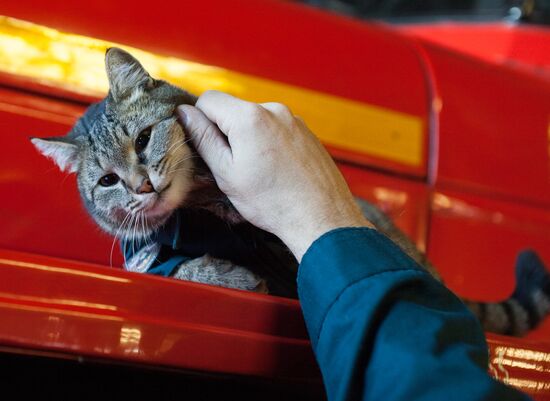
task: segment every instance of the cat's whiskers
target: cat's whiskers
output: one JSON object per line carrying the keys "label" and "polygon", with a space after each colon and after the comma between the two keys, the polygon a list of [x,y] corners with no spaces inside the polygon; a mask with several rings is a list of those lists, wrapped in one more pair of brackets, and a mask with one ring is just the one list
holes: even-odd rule
{"label": "cat's whiskers", "polygon": [[[152,235],[154,232],[155,231],[151,228],[149,228],[147,217],[144,213],[144,222],[148,233],[149,231]],[[149,237],[150,243],[148,244],[152,244],[152,241]]]}
{"label": "cat's whiskers", "polygon": [[167,153],[175,146],[177,145],[178,147],[189,142],[190,140],[190,138],[186,139],[184,139],[179,141],[175,141],[166,152]]}
{"label": "cat's whiskers", "polygon": [[135,253],[135,249],[133,235],[133,228],[136,214],[132,213],[131,218],[129,222],[127,232],[128,230],[127,237],[127,241],[131,243],[129,245],[132,253],[133,254]]}
{"label": "cat's whiskers", "polygon": [[183,142],[181,142],[177,140],[173,142],[165,152],[167,155],[173,147],[182,143]]}
{"label": "cat's whiskers", "polygon": [[62,180],[60,185],[63,186],[68,178],[72,175],[71,173],[67,173]]}
{"label": "cat's whiskers", "polygon": [[126,254],[126,249],[128,245],[129,237],[129,228],[132,217],[132,216],[131,212],[130,212],[128,221],[126,221],[125,226],[123,230],[123,240],[125,245],[124,246],[124,254]]}
{"label": "cat's whiskers", "polygon": [[170,170],[165,174],[173,173],[172,172],[176,171],[176,168],[184,162],[193,158],[197,158],[200,156],[196,155],[192,155],[179,160],[177,162],[170,166]]}
{"label": "cat's whiskers", "polygon": [[132,242],[134,246],[135,244],[136,249],[139,251],[138,237],[139,231],[138,227],[139,221],[139,212],[136,212],[133,226],[133,237]]}
{"label": "cat's whiskers", "polygon": [[142,217],[140,217],[142,228],[143,237],[146,245],[149,246],[150,244],[148,236],[148,230],[146,229],[145,220],[146,219],[145,212],[141,210],[140,215]]}
{"label": "cat's whiskers", "polygon": [[114,246],[120,231],[124,225],[131,212],[128,212],[124,218],[122,222],[117,230],[113,239],[113,240],[110,252],[110,266],[112,269],[113,265],[113,260],[112,262],[113,256]]}
{"label": "cat's whiskers", "polygon": [[143,221],[143,218],[144,212],[142,211],[139,212],[140,217],[140,221],[141,225],[142,234],[145,238],[145,229]]}
{"label": "cat's whiskers", "polygon": [[175,162],[171,167],[173,167],[182,163],[190,159],[199,157],[200,156],[196,154],[192,154],[185,157],[183,157]]}
{"label": "cat's whiskers", "polygon": [[183,168],[178,168],[170,171],[169,173],[173,173],[181,171],[193,171],[193,169],[188,167],[181,167]]}
{"label": "cat's whiskers", "polygon": [[148,233],[145,227],[145,212],[141,212],[141,227],[143,231],[143,240],[145,241],[145,245],[149,246],[149,242]]}
{"label": "cat's whiskers", "polygon": [[[177,141],[170,146],[166,151],[165,153],[167,154],[171,152],[171,151],[175,153],[177,150],[190,141],[190,137],[189,139],[181,141],[182,142]],[[176,146],[175,149],[174,148],[173,150],[174,146]]]}

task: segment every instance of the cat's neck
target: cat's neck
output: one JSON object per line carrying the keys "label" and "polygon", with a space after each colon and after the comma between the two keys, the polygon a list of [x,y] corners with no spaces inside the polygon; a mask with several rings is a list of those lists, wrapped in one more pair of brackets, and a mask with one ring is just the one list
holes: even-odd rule
{"label": "cat's neck", "polygon": [[219,188],[210,170],[202,158],[198,157],[194,159],[195,161],[193,180],[194,186],[186,198],[185,203],[185,208],[202,209],[207,210],[231,224],[235,224],[244,222],[244,220],[227,197]]}

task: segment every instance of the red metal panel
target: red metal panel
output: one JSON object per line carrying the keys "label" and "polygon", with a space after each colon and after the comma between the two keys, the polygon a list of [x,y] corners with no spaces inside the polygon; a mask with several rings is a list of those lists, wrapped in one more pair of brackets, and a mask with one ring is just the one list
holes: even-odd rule
{"label": "red metal panel", "polygon": [[453,49],[460,53],[468,54],[497,65],[503,65],[524,70],[534,74],[539,74],[549,76],[550,72],[550,29],[546,27],[521,24],[521,25],[506,23],[457,23],[448,22],[439,24],[419,24],[403,26],[402,30],[407,33],[431,42]]}
{"label": "red metal panel", "polygon": [[375,203],[415,242],[420,249],[425,249],[426,243],[428,216],[428,192],[425,184],[419,181],[407,180],[339,163],[339,168],[355,196]]}
{"label": "red metal panel", "polygon": [[0,268],[2,275],[0,282],[0,342],[5,345],[60,351],[135,362],[192,369],[308,381],[317,381],[319,376],[297,301],[132,273],[86,264],[4,250],[0,250]]}
{"label": "red metal panel", "polygon": [[435,45],[425,44],[425,48],[433,68],[441,102],[441,111],[439,115],[439,135],[437,185],[456,188],[489,196],[542,205],[550,204],[549,120],[550,112],[550,81],[531,74],[479,61],[458,53],[454,53]]}
{"label": "red metal panel", "polygon": [[[233,2],[220,0],[184,2],[171,0],[156,4],[154,12],[145,12],[143,7],[150,8],[150,4],[140,6],[135,1],[123,0],[115,2],[104,0],[90,2],[84,8],[81,3],[59,0],[50,0],[46,8],[41,1],[1,2],[0,15],[6,15],[38,23],[65,31],[127,44],[152,51],[225,67],[234,70],[315,89],[417,115],[426,115],[425,86],[421,66],[413,46],[399,35],[384,27],[367,25],[350,19],[334,16],[312,8],[292,3],[269,0],[244,0]],[[400,83],[389,88],[388,83],[397,79]]]}
{"label": "red metal panel", "polygon": [[429,256],[440,271],[446,284],[453,290],[462,296],[480,300],[501,300],[510,295],[515,284],[514,273],[515,258],[520,250],[527,248],[535,249],[549,266],[550,264],[550,212],[545,208],[538,209],[518,204],[493,200],[478,196],[465,194],[454,191],[438,191],[434,196],[429,242]]}

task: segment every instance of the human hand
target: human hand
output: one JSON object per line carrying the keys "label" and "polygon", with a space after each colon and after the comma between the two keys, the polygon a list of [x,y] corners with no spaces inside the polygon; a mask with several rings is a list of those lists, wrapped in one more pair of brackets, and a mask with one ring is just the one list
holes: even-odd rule
{"label": "human hand", "polygon": [[372,226],[363,216],[355,202],[346,183],[329,154],[300,118],[294,116],[285,105],[274,103],[257,104],[244,101],[224,93],[209,90],[198,99],[196,106],[182,105],[178,107],[178,113],[197,150],[210,168],[219,187],[227,196],[242,216],[253,224],[278,236],[289,248],[299,261],[314,240],[332,229],[343,227]]}

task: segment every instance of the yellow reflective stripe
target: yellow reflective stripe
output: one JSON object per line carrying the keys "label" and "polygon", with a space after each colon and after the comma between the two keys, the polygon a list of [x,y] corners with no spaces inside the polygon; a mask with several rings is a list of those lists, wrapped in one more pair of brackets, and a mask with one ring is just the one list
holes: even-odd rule
{"label": "yellow reflective stripe", "polygon": [[0,71],[27,77],[52,85],[59,86],[82,94],[101,96],[107,91],[108,85],[104,70],[104,54],[107,47],[118,46],[126,49],[139,59],[152,76],[169,81],[193,93],[201,93],[209,89],[221,90],[251,101],[260,102],[276,101],[287,104],[294,113],[300,116],[325,144],[342,149],[374,156],[413,167],[421,166],[423,161],[424,141],[423,118],[324,93],[219,68],[174,58],[160,56],[137,49],[83,36],[64,33],[45,27],[7,17],[0,17]]}
{"label": "yellow reflective stripe", "polygon": [[243,89],[236,95],[257,102],[261,102],[277,100],[288,105],[295,114],[300,116],[324,143],[342,149],[362,153],[416,167],[421,165],[423,160],[423,121],[419,117],[315,91],[230,72],[232,82],[243,82]]}

